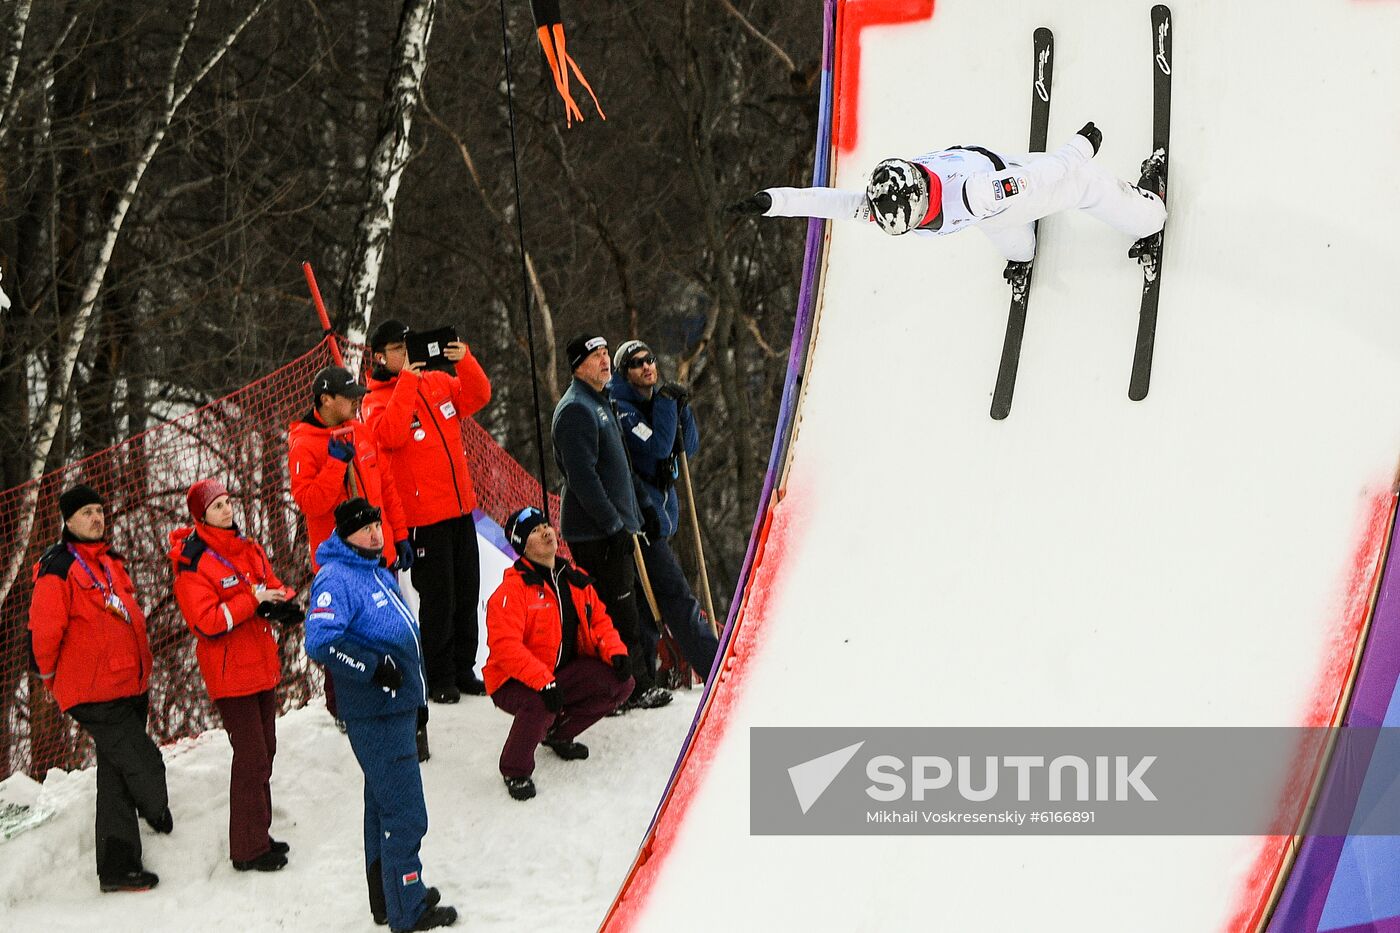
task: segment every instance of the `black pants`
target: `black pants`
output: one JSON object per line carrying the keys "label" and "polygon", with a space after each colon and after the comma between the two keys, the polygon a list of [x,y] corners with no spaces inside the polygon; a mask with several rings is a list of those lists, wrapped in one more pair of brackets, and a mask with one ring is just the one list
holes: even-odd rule
{"label": "black pants", "polygon": [[74,705],[67,712],[93,737],[96,753],[96,868],[100,878],[142,869],[142,849],[137,819],[138,813],[149,821],[159,819],[168,808],[168,797],[165,770],[161,754],[147,733],[148,696],[144,694],[115,700]]}
{"label": "black pants", "polygon": [[577,566],[594,579],[598,591],[618,632],[627,648],[630,657],[636,694],[655,686],[656,657],[654,639],[649,650],[641,632],[642,619],[637,606],[638,590],[634,552],[631,547],[613,550],[609,548],[606,540],[569,542],[570,550]]}
{"label": "black pants", "polygon": [[644,562],[655,599],[665,625],[675,639],[686,661],[703,680],[708,680],[718,647],[718,641],[701,615],[700,607],[666,538],[642,547]]}
{"label": "black pants", "polygon": [[478,646],[478,607],[480,584],[479,551],[473,518],[469,515],[411,529],[411,540],[417,554],[410,572],[413,585],[419,596],[419,611],[426,677],[430,692],[453,685],[461,678],[473,676]]}

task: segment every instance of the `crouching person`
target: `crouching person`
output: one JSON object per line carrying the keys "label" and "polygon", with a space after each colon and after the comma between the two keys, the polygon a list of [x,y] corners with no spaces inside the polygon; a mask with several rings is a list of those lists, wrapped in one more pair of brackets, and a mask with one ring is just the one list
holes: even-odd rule
{"label": "crouching person", "polygon": [[96,867],[102,892],[147,890],[159,883],[157,874],[144,870],[137,813],[158,833],[170,833],[173,827],[162,755],[146,732],[151,658],[144,616],[121,558],[106,542],[102,497],[89,486],[77,485],[60,495],[59,504],[64,524],[62,540],[44,552],[37,566],[29,620],[34,668],[57,704],[93,737],[96,755]]}
{"label": "crouching person", "polygon": [[393,931],[424,930],[453,925],[458,915],[452,907],[439,906],[440,892],[424,885],[419,851],[428,823],[415,738],[420,708],[425,704],[426,689],[418,621],[404,602],[393,574],[382,567],[384,540],[379,511],[363,498],[352,498],[334,508],[335,531],[315,551],[319,569],[312,585],[305,642],[308,656],[325,665],[335,684],[340,713],[354,754],[364,774],[364,836],[370,908],[376,924],[387,921]]}
{"label": "crouching person", "polygon": [[270,781],[276,748],[276,688],[281,680],[279,644],[270,622],[295,626],[304,620],[299,605],[289,599],[296,593],[277,578],[261,545],[243,535],[235,524],[228,492],[219,480],[207,479],[195,483],[187,493],[187,505],[195,524],[171,532],[170,549],[177,605],[196,638],[196,658],[209,695],[221,717],[234,752],[230,777],[229,850],[235,870],[277,871],[287,864],[288,845],[270,837],[271,809]]}
{"label": "crouching person", "polygon": [[626,701],[634,686],[628,653],[590,579],[557,556],[558,536],[539,510],[528,506],[507,520],[506,535],[521,558],[508,571],[487,604],[488,659],[483,670],[486,688],[496,706],[515,717],[500,758],[500,769],[511,798],[529,800],[536,792],[533,779],[535,748],[542,743],[566,761],[588,758],[588,748],[575,740],[579,734]]}

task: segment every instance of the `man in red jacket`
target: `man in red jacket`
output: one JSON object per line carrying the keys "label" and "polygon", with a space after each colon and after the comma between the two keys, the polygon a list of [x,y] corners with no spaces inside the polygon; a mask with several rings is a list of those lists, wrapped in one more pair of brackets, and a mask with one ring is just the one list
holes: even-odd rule
{"label": "man in red jacket", "polygon": [[[408,528],[388,458],[382,454],[369,428],[354,416],[360,400],[367,392],[344,367],[330,366],[317,373],[312,382],[313,409],[289,429],[289,467],[291,495],[306,518],[312,569],[318,569],[315,551],[334,531],[334,508],[353,497],[363,497],[382,512],[384,564],[391,570],[409,570],[415,557],[408,539]],[[429,758],[424,707],[418,736],[420,761]],[[327,708],[338,720],[333,681],[326,678]]]}
{"label": "man in red jacket", "polygon": [[157,833],[169,833],[173,828],[162,756],[146,732],[149,680],[152,667],[145,618],[120,556],[106,544],[102,497],[93,489],[80,484],[64,492],[58,500],[64,522],[63,539],[45,552],[37,564],[29,620],[34,665],[40,679],[55,701],[93,737],[97,761],[96,866],[102,892],[146,890],[158,884],[158,875],[143,868],[138,812]]}
{"label": "man in red jacket", "polygon": [[229,853],[235,871],[276,871],[287,865],[288,844],[272,839],[268,832],[272,818],[270,781],[276,748],[276,688],[282,680],[278,639],[270,623],[299,625],[304,618],[292,588],[282,585],[261,546],[237,529],[227,488],[216,479],[197,481],[187,492],[187,505],[194,523],[169,534],[175,598],[183,617],[196,636],[196,657],[211,700],[219,711],[233,751],[229,788]]}
{"label": "man in red jacket", "polygon": [[361,415],[388,457],[415,553],[411,576],[418,598],[429,699],[439,703],[457,703],[462,692],[483,696],[485,688],[474,672],[478,650],[479,553],[473,514],[477,501],[463,446],[462,422],[485,406],[491,393],[488,377],[465,343],[454,341],[444,347],[444,356],[455,364],[455,372],[425,371],[422,363],[409,363],[405,339],[409,329],[399,321],[387,320],[377,327],[369,339],[375,361]]}
{"label": "man in red jacket", "polygon": [[586,759],[590,751],[575,737],[626,701],[634,685],[627,651],[590,579],[557,556],[558,536],[539,510],[528,506],[509,518],[505,533],[521,558],[508,570],[487,604],[489,656],[483,671],[487,690],[496,706],[516,717],[500,757],[500,769],[511,798],[527,801],[537,793],[532,778],[535,748],[541,743],[566,760]]}

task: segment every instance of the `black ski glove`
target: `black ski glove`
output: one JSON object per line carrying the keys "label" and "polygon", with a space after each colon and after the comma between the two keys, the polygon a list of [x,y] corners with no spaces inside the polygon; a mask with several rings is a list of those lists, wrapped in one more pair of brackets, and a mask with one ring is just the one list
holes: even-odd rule
{"label": "black ski glove", "polygon": [[403,685],[403,673],[391,656],[385,655],[383,659],[377,666],[372,676],[373,683],[388,690],[396,690]]}
{"label": "black ski glove", "polygon": [[772,207],[772,197],[767,191],[761,191],[728,206],[727,211],[734,214],[745,215],[763,215]]}
{"label": "black ski glove", "polygon": [[631,675],[631,670],[630,659],[627,654],[612,656],[610,663],[613,673],[619,682],[625,682]]}
{"label": "black ski glove", "polygon": [[301,624],[304,620],[304,613],[300,606],[297,602],[289,600],[281,602],[264,601],[259,604],[257,614],[262,617],[282,625],[294,626]]}
{"label": "black ski glove", "polygon": [[564,704],[562,693],[555,682],[551,682],[538,692],[543,702],[549,712],[557,714],[563,710]]}
{"label": "black ski glove", "polygon": [[642,508],[642,533],[646,536],[647,542],[651,544],[661,540],[662,532],[660,518],[654,507],[647,505]]}
{"label": "black ski glove", "polygon": [[1089,141],[1092,147],[1094,155],[1097,155],[1102,142],[1102,133],[1091,121],[1078,131],[1076,135],[1081,135]]}
{"label": "black ski glove", "polygon": [[607,552],[611,555],[633,552],[633,535],[624,528],[606,538]]}
{"label": "black ski glove", "polygon": [[658,389],[658,394],[662,397],[674,400],[679,408],[688,404],[690,396],[686,387],[680,383],[672,382],[667,382]]}

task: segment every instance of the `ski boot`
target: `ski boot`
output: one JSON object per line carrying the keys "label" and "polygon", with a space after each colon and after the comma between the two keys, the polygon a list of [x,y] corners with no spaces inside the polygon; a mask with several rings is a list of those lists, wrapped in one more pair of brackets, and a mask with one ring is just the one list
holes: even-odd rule
{"label": "ski boot", "polygon": [[1009,261],[1004,269],[1003,277],[1012,288],[1013,298],[1018,301],[1024,297],[1027,290],[1031,268],[1031,262],[1025,262]]}
{"label": "ski boot", "polygon": [[1136,186],[1143,190],[1155,194],[1165,202],[1166,190],[1166,156],[1163,150],[1158,149],[1142,162],[1140,168],[1140,178]]}

